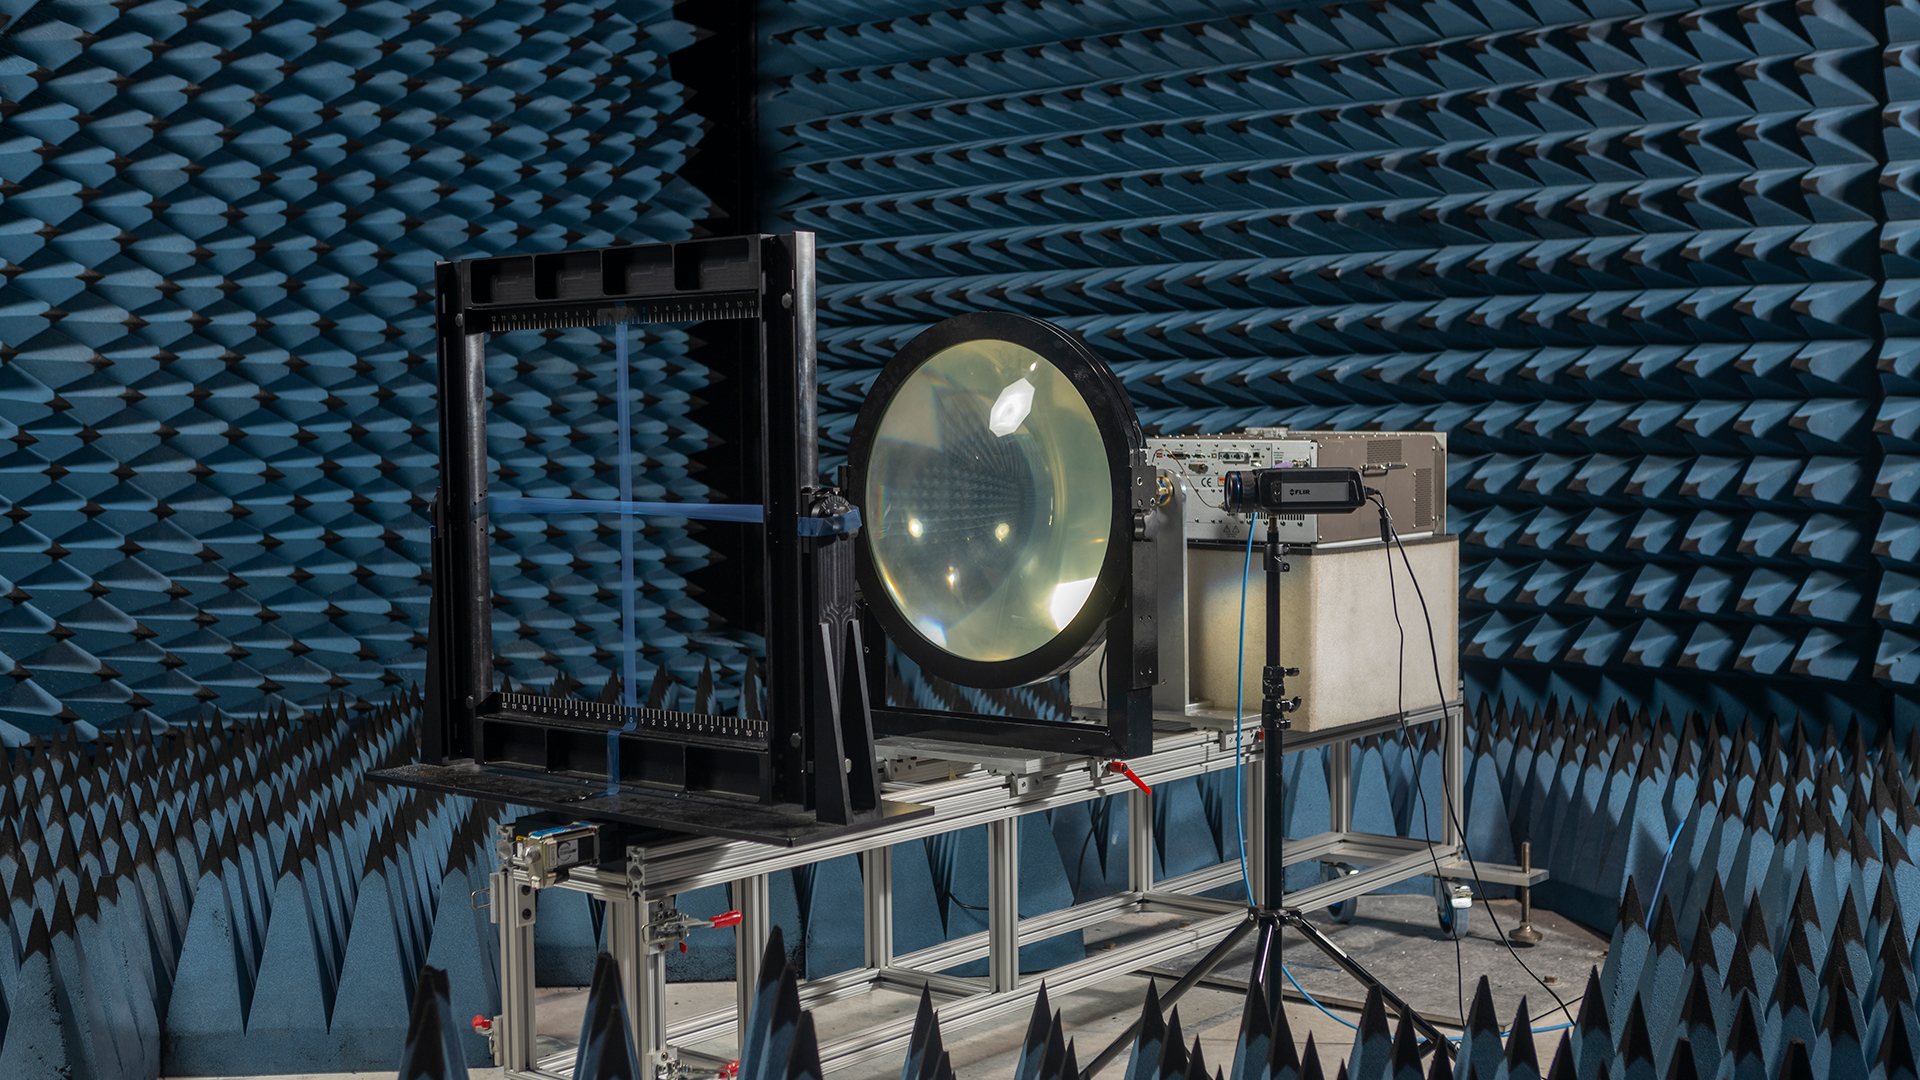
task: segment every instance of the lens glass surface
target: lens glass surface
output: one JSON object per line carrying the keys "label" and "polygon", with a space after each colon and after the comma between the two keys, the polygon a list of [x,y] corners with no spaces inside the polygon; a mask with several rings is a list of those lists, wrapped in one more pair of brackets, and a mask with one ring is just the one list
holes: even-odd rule
{"label": "lens glass surface", "polygon": [[953,655],[974,661],[997,662],[1025,655],[1049,642],[1082,610],[1091,594],[1108,549],[1114,494],[1104,445],[1089,405],[1064,373],[1024,345],[985,339],[962,343],[934,355],[903,382],[879,423],[868,463],[864,507],[865,533],[880,576],[898,609],[924,638]]}

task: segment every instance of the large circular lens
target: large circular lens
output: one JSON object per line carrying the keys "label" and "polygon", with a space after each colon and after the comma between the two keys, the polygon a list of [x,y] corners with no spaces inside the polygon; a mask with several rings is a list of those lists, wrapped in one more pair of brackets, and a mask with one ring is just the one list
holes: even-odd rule
{"label": "large circular lens", "polygon": [[875,384],[850,447],[862,509],[861,587],[897,647],[944,677],[970,686],[1012,686],[1056,675],[1099,641],[1118,587],[1109,578],[1121,564],[1112,551],[1125,543],[1116,482],[1125,483],[1129,448],[1140,443],[1138,425],[1116,379],[1075,337],[1037,319],[985,313],[943,321],[908,344]]}
{"label": "large circular lens", "polygon": [[1114,500],[1104,446],[1090,408],[1065,375],[1033,350],[1003,340],[974,340],[945,349],[917,369],[897,390],[877,430],[865,473],[868,541],[881,581],[920,637],[956,656],[977,661],[1007,661],[1038,649],[1070,624],[1090,597],[1105,558]]}

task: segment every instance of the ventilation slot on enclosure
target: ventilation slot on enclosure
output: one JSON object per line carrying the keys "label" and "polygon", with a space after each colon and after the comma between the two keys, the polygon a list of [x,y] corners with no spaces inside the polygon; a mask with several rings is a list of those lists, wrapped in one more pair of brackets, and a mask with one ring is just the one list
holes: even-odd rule
{"label": "ventilation slot on enclosure", "polygon": [[1415,469],[1413,502],[1414,524],[1415,529],[1431,529],[1434,521],[1433,486],[1433,468]]}
{"label": "ventilation slot on enclosure", "polygon": [[1379,440],[1369,440],[1367,444],[1367,465],[1395,464],[1403,461],[1402,440],[1394,439],[1381,439]]}

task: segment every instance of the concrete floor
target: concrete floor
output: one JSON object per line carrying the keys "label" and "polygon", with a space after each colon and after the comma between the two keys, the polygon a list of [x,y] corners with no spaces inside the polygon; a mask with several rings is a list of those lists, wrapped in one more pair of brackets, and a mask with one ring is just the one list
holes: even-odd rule
{"label": "concrete floor", "polygon": [[[1465,982],[1456,984],[1455,947],[1434,925],[1431,899],[1424,896],[1371,896],[1362,898],[1356,919],[1343,927],[1316,915],[1326,933],[1421,1012],[1445,1028],[1457,1028],[1460,993],[1469,1000],[1479,976],[1487,976],[1503,1026],[1524,995],[1536,1029],[1565,1021],[1551,995],[1522,970],[1496,938],[1484,905],[1477,905],[1457,954]],[[1142,976],[1119,976],[1098,987],[1054,1000],[1083,1065],[1137,1017],[1148,980]],[[1590,968],[1603,963],[1607,941],[1576,925],[1536,910],[1534,923],[1547,937],[1520,956],[1575,1011]],[[1004,1080],[1012,1074],[1026,1020],[942,1032],[958,1080]],[[1240,1019],[1241,993],[1202,984],[1177,1003],[1186,1038],[1199,1037],[1209,1066],[1229,1066]],[[1355,1019],[1364,990],[1304,941],[1289,932],[1284,941],[1285,961],[1304,989],[1349,1023]],[[914,996],[884,992],[828,1005],[814,1014],[822,1042],[914,1010]],[[1288,1019],[1297,1042],[1312,1036],[1331,1075],[1334,1057],[1344,1057],[1353,1041],[1350,1028],[1302,1001],[1288,1001]],[[543,1042],[555,1049],[576,1037],[585,1001],[584,989],[552,988],[540,991],[538,1026]],[[669,1017],[689,1016],[726,1007],[735,1000],[732,982],[670,984]],[[1128,916],[1087,930],[1089,950],[1108,948],[1170,922],[1165,916]],[[899,1075],[899,1061],[882,1059],[836,1074],[836,1080],[891,1080]],[[1243,981],[1250,963],[1251,944],[1225,959],[1214,978]],[[394,1072],[357,1074],[316,1074],[294,1080],[389,1080]],[[1558,1031],[1535,1035],[1543,1067],[1562,1035]],[[1494,902],[1502,926],[1511,930],[1519,915],[1513,902]],[[473,1080],[500,1080],[501,1069],[475,1068]],[[1197,952],[1166,967],[1182,972],[1202,955]],[[1118,1080],[1125,1058],[1102,1072],[1102,1080]],[[1163,993],[1172,978],[1158,979]]]}

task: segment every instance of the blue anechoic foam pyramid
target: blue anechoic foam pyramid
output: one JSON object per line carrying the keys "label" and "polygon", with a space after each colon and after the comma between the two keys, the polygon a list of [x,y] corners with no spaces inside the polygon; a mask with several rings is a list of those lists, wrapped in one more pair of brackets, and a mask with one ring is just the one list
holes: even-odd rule
{"label": "blue anechoic foam pyramid", "polygon": [[[409,995],[427,963],[454,972],[453,1005],[466,1016],[499,1012],[495,932],[468,898],[492,870],[492,826],[505,811],[371,781],[368,771],[411,761],[417,749],[419,701],[410,697],[358,711],[330,703],[295,719],[283,708],[265,717],[136,729],[83,743],[72,725],[54,739],[0,753],[0,886],[7,904],[0,950],[0,1076],[69,1076],[82,1080],[387,1068],[406,1027]],[[486,1041],[467,1033],[467,1057],[484,1057]]]}
{"label": "blue anechoic foam pyramid", "polygon": [[363,696],[421,669],[425,604],[425,501],[435,481],[430,266],[442,258],[686,237],[707,201],[676,176],[700,127],[667,69],[668,54],[693,39],[665,0],[615,7],[565,2],[501,5],[438,1],[175,3],[0,2],[0,455],[0,737],[55,730],[60,720],[102,725],[189,715],[210,704],[231,715],[347,690]]}
{"label": "blue anechoic foam pyramid", "polygon": [[1913,13],[1823,0],[1696,4],[1675,0],[1396,0],[1328,5],[1216,2],[978,5],[806,1],[785,5],[767,30],[761,59],[774,83],[762,105],[780,176],[774,209],[822,235],[823,413],[844,439],[864,387],[899,344],[936,319],[981,307],[1027,311],[1078,328],[1115,364],[1148,425],[1163,432],[1224,431],[1242,424],[1444,430],[1452,435],[1452,527],[1463,535],[1464,642],[1475,681],[1541,697],[1609,677],[1753,695],[1777,675],[1824,714],[1916,677],[1872,616],[1898,621],[1904,577],[1882,587],[1878,562],[1913,555],[1873,500],[1913,497],[1900,465],[1879,465],[1889,426],[1878,345],[1880,163],[1899,141],[1879,120],[1884,35]]}
{"label": "blue anechoic foam pyramid", "polygon": [[1612,1028],[1606,1044],[1633,1076],[1636,1059],[1657,1076],[1781,1075],[1888,1077],[1913,1075],[1915,909],[1920,903],[1920,813],[1914,807],[1920,746],[1882,726],[1876,734],[1856,723],[1841,732],[1758,717],[1613,715],[1604,719],[1562,701],[1522,710],[1481,703],[1474,741],[1501,778],[1516,840],[1529,838],[1555,879],[1535,893],[1542,902],[1613,932],[1605,966],[1581,1003],[1581,1032]]}
{"label": "blue anechoic foam pyramid", "polygon": [[1872,615],[1881,628],[1874,673],[1902,687],[1920,681],[1920,637],[1913,628],[1920,615],[1920,313],[1914,308],[1920,293],[1920,155],[1920,4],[1902,3],[1885,7],[1887,49],[1882,70],[1887,107],[1882,124],[1886,163],[1880,186],[1885,222],[1880,231],[1880,254],[1884,280],[1879,299],[1883,347],[1878,373],[1881,395],[1873,425],[1883,455],[1872,493],[1883,512],[1872,550],[1882,569]]}
{"label": "blue anechoic foam pyramid", "polygon": [[[1622,706],[1606,717],[1563,700],[1523,709],[1481,699],[1473,726],[1473,762],[1494,777],[1515,842],[1531,840],[1536,861],[1553,875],[1535,894],[1541,903],[1596,927],[1607,928],[1632,881],[1647,912],[1670,901],[1681,926],[1692,927],[1704,909],[1720,904],[1737,912],[1750,900],[1761,905],[1778,932],[1799,888],[1811,889],[1826,934],[1833,932],[1841,898],[1850,894],[1862,917],[1892,901],[1911,913],[1920,901],[1920,810],[1915,809],[1920,736],[1852,725],[1843,732],[1765,717],[1631,714]],[[1910,948],[1915,936],[1910,928],[1901,940]]]}

